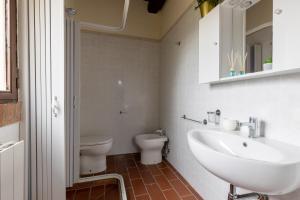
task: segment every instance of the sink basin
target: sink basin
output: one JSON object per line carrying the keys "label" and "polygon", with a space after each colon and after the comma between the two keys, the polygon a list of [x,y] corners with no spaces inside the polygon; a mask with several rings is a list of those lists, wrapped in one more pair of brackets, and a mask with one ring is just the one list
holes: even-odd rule
{"label": "sink basin", "polygon": [[193,154],[203,167],[218,177],[238,187],[264,194],[273,195],[277,195],[289,193],[300,188],[300,147],[290,145],[276,141],[264,138],[256,139],[251,139],[240,136],[236,134],[231,134],[216,130],[203,130],[197,129],[188,132],[188,140],[189,146]]}

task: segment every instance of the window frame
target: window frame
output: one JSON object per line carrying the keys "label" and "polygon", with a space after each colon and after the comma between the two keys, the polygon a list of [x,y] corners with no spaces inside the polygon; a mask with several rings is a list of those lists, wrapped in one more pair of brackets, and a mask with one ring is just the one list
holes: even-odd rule
{"label": "window frame", "polygon": [[[8,91],[0,91],[0,103],[15,102],[19,101],[18,100],[18,83],[17,85],[18,77],[17,55],[17,5],[16,0],[5,0],[5,2],[9,1],[9,7],[8,5],[9,13],[9,20],[5,23],[9,23],[9,28],[8,32],[9,36],[9,41],[6,40],[6,56],[7,62],[6,66],[7,80],[7,85],[9,85],[10,90]],[[7,38],[7,33],[6,36]]]}

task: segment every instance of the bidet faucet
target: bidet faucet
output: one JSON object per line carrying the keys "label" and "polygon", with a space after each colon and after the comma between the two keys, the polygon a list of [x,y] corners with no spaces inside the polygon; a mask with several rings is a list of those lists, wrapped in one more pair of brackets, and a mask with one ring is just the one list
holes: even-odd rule
{"label": "bidet faucet", "polygon": [[161,136],[166,136],[166,131],[162,129],[159,129],[155,131],[157,133]]}
{"label": "bidet faucet", "polygon": [[251,138],[255,138],[262,137],[261,132],[261,126],[262,120],[261,122],[258,118],[252,117],[250,117],[249,120],[249,122],[240,122],[239,125],[240,127],[244,126],[248,126],[249,128],[249,136],[247,137]]}

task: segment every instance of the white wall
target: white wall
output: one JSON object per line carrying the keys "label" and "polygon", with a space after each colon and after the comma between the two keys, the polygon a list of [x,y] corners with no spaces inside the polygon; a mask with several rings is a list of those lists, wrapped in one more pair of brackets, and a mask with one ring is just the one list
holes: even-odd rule
{"label": "white wall", "polygon": [[[161,126],[166,129],[170,140],[170,144],[171,152],[168,159],[179,171],[197,190],[205,200],[215,200],[226,199],[228,190],[228,184],[212,175],[201,167],[196,161],[189,150],[186,137],[186,133],[190,129],[197,127],[196,124],[182,120],[180,116],[184,114],[196,119],[201,119],[206,118],[206,112],[221,109],[223,116],[238,119],[243,121],[247,121],[249,116],[255,116],[261,118],[267,122],[266,133],[266,137],[279,140],[300,146],[300,119],[299,115],[300,111],[300,74],[239,82],[232,83],[214,86],[202,85],[198,85],[198,28],[199,12],[191,8],[171,31],[167,35],[162,42],[161,67]],[[292,194],[279,197],[271,197],[272,200],[300,200],[300,190]],[[177,41],[181,41],[181,46],[176,45]]]}
{"label": "white wall", "polygon": [[16,141],[14,142],[19,141],[20,136],[20,123],[19,122],[12,124],[1,127],[0,128],[0,144],[3,144],[7,142]]}
{"label": "white wall", "polygon": [[[160,46],[158,42],[151,41],[120,36],[115,36],[104,34],[89,32],[82,32],[81,41],[81,71],[80,76],[81,82],[80,117],[81,135],[96,134],[112,135],[114,142],[111,154],[118,154],[136,152],[136,148],[133,142],[133,137],[138,134],[151,131],[158,128],[159,122],[159,52]],[[120,110],[126,111],[128,114],[120,115]],[[117,84],[120,79],[123,85]]]}

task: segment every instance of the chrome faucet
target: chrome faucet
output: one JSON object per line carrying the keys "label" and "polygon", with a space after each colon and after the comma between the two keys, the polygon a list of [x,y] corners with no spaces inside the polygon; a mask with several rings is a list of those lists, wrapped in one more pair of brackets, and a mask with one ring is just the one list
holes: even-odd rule
{"label": "chrome faucet", "polygon": [[249,128],[249,136],[247,137],[251,138],[255,138],[262,137],[261,128],[262,120],[261,122],[258,118],[250,117],[249,120],[249,122],[241,122],[239,123],[239,127],[246,126],[250,127]]}
{"label": "chrome faucet", "polygon": [[162,129],[157,129],[159,130],[154,131],[161,136],[166,136],[166,131]]}

